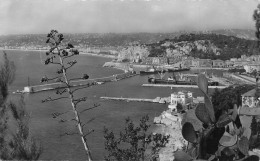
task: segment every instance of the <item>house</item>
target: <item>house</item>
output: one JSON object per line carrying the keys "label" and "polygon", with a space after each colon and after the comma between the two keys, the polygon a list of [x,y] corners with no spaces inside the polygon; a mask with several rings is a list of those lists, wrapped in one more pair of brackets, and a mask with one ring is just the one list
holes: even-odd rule
{"label": "house", "polygon": [[167,65],[168,63],[168,59],[165,57],[147,57],[143,60],[143,64],[152,65]]}
{"label": "house", "polygon": [[241,95],[242,99],[242,106],[243,107],[239,108],[239,115],[243,115],[256,116],[260,115],[260,90],[259,88],[255,88]]}
{"label": "house", "polygon": [[224,61],[222,60],[216,59],[218,60],[212,60],[212,67],[219,68],[223,68],[225,65]]}
{"label": "house", "polygon": [[234,62],[229,60],[226,60],[225,63],[225,67],[233,67],[234,66]]}
{"label": "house", "polygon": [[184,109],[187,109],[190,103],[191,104],[193,101],[193,96],[192,92],[183,91],[179,91],[177,94],[176,92],[171,94],[171,101],[169,106],[167,107],[172,111],[177,111],[177,105],[178,103],[182,105]]}
{"label": "house", "polygon": [[192,62],[191,61],[191,66],[196,67],[211,67],[211,60],[209,59],[195,59],[191,60]]}
{"label": "house", "polygon": [[260,71],[260,64],[248,64],[243,66],[247,73],[250,73],[253,72],[255,69],[257,72]]}
{"label": "house", "polygon": [[234,65],[232,66],[238,67],[242,67],[248,64],[250,64],[250,61],[245,60],[243,61],[234,61]]}

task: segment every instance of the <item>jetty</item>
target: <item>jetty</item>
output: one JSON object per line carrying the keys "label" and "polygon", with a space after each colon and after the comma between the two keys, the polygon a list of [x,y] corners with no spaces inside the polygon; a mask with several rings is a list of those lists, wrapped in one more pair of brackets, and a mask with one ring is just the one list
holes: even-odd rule
{"label": "jetty", "polygon": [[[198,86],[196,85],[182,85],[168,84],[144,84],[141,86],[146,87],[163,87],[178,88],[198,88]],[[208,86],[208,88],[209,88],[216,89],[214,88],[223,89],[229,87],[227,86]]]}
{"label": "jetty", "polygon": [[165,103],[169,103],[169,98],[165,98],[157,97],[155,99],[139,98],[131,98],[115,97],[100,97],[100,99],[109,100],[123,101],[130,102],[130,101],[135,102],[146,102],[155,103],[159,103],[163,104]]}
{"label": "jetty", "polygon": [[[90,86],[103,84],[107,82],[112,82],[122,80],[137,75],[136,73],[130,72],[125,72],[127,73],[118,74],[114,74],[116,75],[106,77],[98,78],[83,80],[71,81],[71,85],[72,87],[85,86]],[[59,89],[68,87],[63,83],[60,83],[60,82],[58,83],[53,83],[38,85],[32,86],[28,86],[24,87],[23,93],[34,93],[44,91]]]}

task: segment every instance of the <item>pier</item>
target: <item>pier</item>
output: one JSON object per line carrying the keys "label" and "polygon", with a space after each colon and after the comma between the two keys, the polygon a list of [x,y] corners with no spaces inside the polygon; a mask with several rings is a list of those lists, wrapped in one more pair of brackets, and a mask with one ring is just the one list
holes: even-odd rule
{"label": "pier", "polygon": [[157,97],[154,99],[138,98],[131,98],[115,97],[100,97],[100,99],[109,100],[123,101],[130,102],[130,101],[137,102],[143,102],[158,103],[162,103],[160,104],[168,103],[170,102],[168,98],[167,97],[165,98]]}
{"label": "pier", "polygon": [[[85,80],[71,81],[71,85],[72,87],[85,86],[90,86],[102,84],[108,82],[112,82],[122,80],[137,75],[136,73],[128,72],[127,73],[117,74],[116,74],[112,76],[105,77],[99,78],[89,79]],[[27,93],[34,93],[44,91],[53,90],[62,88],[66,88],[66,86],[64,83],[60,83],[60,82],[58,83],[52,83],[39,85],[31,86],[26,86],[22,92]]]}
{"label": "pier", "polygon": [[[141,86],[146,87],[163,87],[178,88],[198,88],[198,86],[196,85],[182,85],[168,84],[144,84]],[[208,88],[215,89],[215,88],[222,89],[229,87],[227,86],[208,86]]]}

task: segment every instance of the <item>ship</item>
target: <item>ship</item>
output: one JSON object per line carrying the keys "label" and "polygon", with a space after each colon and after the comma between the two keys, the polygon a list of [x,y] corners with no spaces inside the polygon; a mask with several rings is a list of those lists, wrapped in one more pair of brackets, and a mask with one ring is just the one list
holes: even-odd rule
{"label": "ship", "polygon": [[141,71],[140,70],[140,75],[154,74],[163,73],[167,72],[168,71],[164,69],[158,70],[160,69],[156,69],[153,67],[149,68],[145,69],[147,70]]}
{"label": "ship", "polygon": [[191,69],[189,68],[168,68],[168,72],[176,72],[189,71]]}
{"label": "ship", "polygon": [[[179,74],[180,78],[178,80],[174,74],[173,77],[170,77],[166,79],[160,78],[148,77],[148,81],[149,83],[158,84],[167,84],[184,85],[197,85],[197,83],[198,82],[194,81],[188,77],[184,76],[182,75],[184,74]],[[217,82],[213,81],[209,81],[208,84],[210,86],[217,86],[220,84]]]}

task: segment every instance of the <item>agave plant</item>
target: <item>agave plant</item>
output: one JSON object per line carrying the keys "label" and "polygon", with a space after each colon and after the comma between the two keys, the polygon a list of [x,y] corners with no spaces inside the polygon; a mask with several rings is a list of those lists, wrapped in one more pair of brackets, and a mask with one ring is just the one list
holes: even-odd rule
{"label": "agave plant", "polygon": [[[202,122],[203,126],[201,130],[197,131],[196,132],[191,122],[184,122],[182,129],[182,134],[184,138],[188,141],[188,147],[185,152],[183,151],[175,151],[175,161],[200,161],[204,160],[213,161],[232,161],[237,160],[244,161],[248,160],[253,161],[259,161],[259,157],[254,155],[250,157],[248,153],[249,149],[249,141],[247,137],[243,136],[244,130],[241,125],[238,114],[237,106],[235,104],[233,109],[229,111],[223,111],[221,115],[217,118],[210,98],[208,94],[208,81],[204,74],[200,74],[198,77],[198,86],[204,95],[205,104],[198,104],[195,110],[196,117]],[[229,130],[228,126],[226,126],[230,124],[235,128],[233,130]]]}

